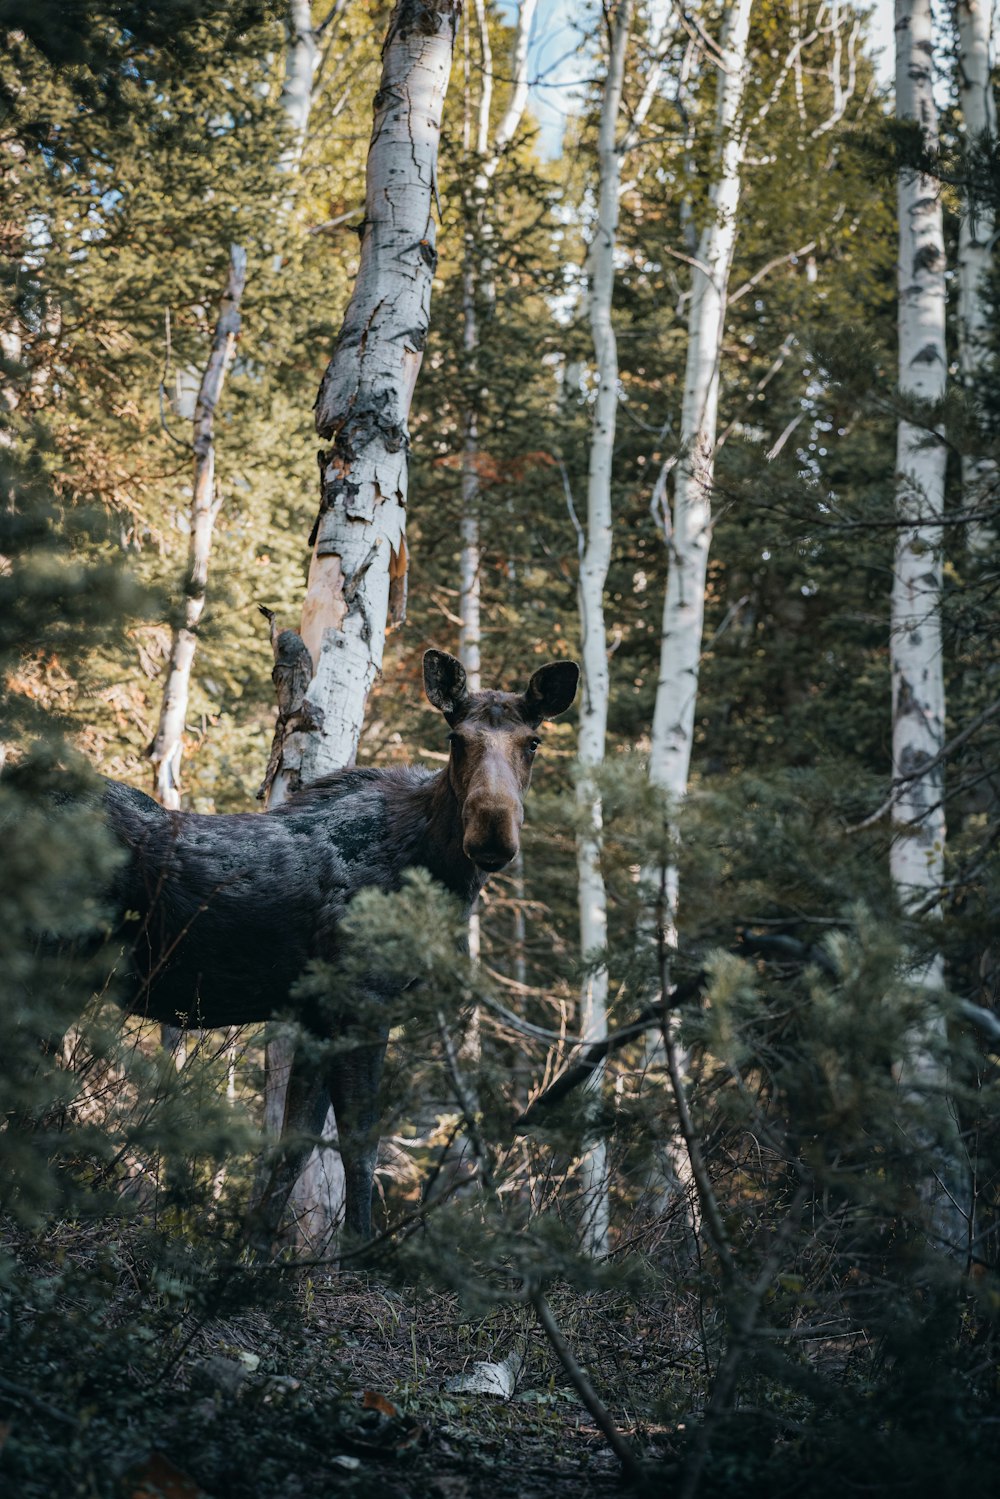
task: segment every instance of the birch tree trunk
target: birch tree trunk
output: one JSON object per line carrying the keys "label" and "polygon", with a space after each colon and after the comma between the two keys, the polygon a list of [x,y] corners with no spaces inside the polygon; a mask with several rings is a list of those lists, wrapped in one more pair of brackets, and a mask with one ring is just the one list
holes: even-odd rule
{"label": "birch tree trunk", "polygon": [[[671,824],[688,790],[704,622],[704,602],[712,528],[711,495],[714,477],[720,367],[730,271],[734,252],[745,142],[739,126],[747,75],[751,0],[736,0],[723,13],[715,119],[715,162],[707,213],[694,258],[688,316],[688,339],[681,416],[681,453],[676,469],[672,522],[667,522],[668,572],[662,621],[659,672],[652,729],[649,773],[651,782],[665,793]],[[659,932],[649,931],[648,938],[676,950],[679,893],[677,864],[670,858],[663,868],[643,871],[646,885],[659,891],[656,919]],[[690,1198],[695,1233],[699,1219],[695,1194],[688,1192],[689,1164],[683,1139],[677,1134],[668,1140],[664,1160],[653,1172],[652,1189],[663,1204],[680,1191]],[[662,1040],[651,1039],[647,1046],[646,1071],[662,1061]],[[686,1071],[687,1059],[677,1042],[681,1071]],[[666,470],[658,481],[665,494]],[[668,829],[671,840],[677,837],[675,824]]]}
{"label": "birch tree trunk", "polygon": [[[927,427],[900,420],[897,439],[896,482],[897,531],[891,603],[892,749],[895,795],[890,860],[891,874],[903,911],[933,911],[944,874],[945,825],[942,766],[919,773],[944,748],[945,708],[941,629],[942,527],[947,450],[943,441],[930,441]],[[898,181],[899,252],[898,265],[899,384],[901,393],[929,403],[941,402],[946,392],[947,360],[945,339],[946,265],[939,183],[917,172],[904,169]],[[937,111],[933,91],[932,0],[895,0],[897,117],[918,122],[927,148],[934,150],[938,137]],[[924,1184],[931,1230],[942,1242],[961,1245],[965,1230],[957,1132],[935,1172],[936,1180]],[[943,1031],[943,1020],[931,1018],[915,1040],[903,1079],[909,1090],[938,1092],[943,1078],[935,1046]],[[932,992],[944,985],[943,959],[936,954],[913,974],[914,982]]]}
{"label": "birch tree trunk", "polygon": [[[700,237],[692,278],[681,428],[682,452],[676,470],[672,525],[669,536],[669,566],[661,635],[660,665],[652,731],[650,777],[676,804],[687,794],[704,618],[704,598],[712,525],[711,504],[717,424],[720,361],[729,278],[735,244],[744,142],[738,129],[747,73],[747,51],[752,0],[736,0],[724,12],[716,112],[716,166],[709,196],[708,218]],[[671,924],[676,922],[676,869],[668,870],[668,907]]]}
{"label": "birch tree trunk", "polygon": [[245,250],[235,245],[231,249],[229,269],[214,333],[211,351],[198,391],[194,417],[194,476],[189,522],[189,554],[183,624],[174,629],[157,731],[147,753],[153,765],[153,793],[157,801],[171,810],[180,808],[180,768],[193,662],[197,645],[197,630],[205,606],[212,533],[221,502],[215,491],[214,415],[240,332],[240,305],[245,285],[247,264]]}
{"label": "birch tree trunk", "polygon": [[307,697],[320,729],[295,731],[285,742],[272,796],[275,803],[295,788],[354,761],[369,691],[381,667],[387,623],[400,623],[405,613],[408,416],[429,325],[430,294],[436,261],[433,207],[442,108],[450,71],[460,0],[398,0],[390,20],[367,166],[366,208],[357,281],[332,358],[320,386],[315,413],[317,433],[332,445],[321,454],[321,504],[310,540],[313,552],[300,632],[316,669]]}
{"label": "birch tree trunk", "polygon": [[[489,128],[493,89],[493,63],[485,0],[476,0],[475,9],[480,41],[481,83],[473,144],[469,107],[466,114],[464,144],[466,159],[474,148],[476,161],[470,200],[467,204],[463,274],[463,346],[469,387],[476,381],[480,337],[478,304],[483,301],[490,312],[495,298],[489,247],[495,230],[488,213],[487,194],[490,183],[521,122],[528,95],[528,42],[538,0],[520,0],[511,69],[511,93],[507,108],[490,143]],[[460,619],[459,653],[474,691],[479,689],[481,668],[481,625],[480,456],[476,393],[471,393],[464,419],[460,584]],[[466,88],[469,89],[468,36],[466,32]]]}
{"label": "birch tree trunk", "polygon": [[[940,752],[944,742],[945,710],[940,628],[941,552],[946,450],[943,443],[928,444],[926,429],[901,421],[897,441],[897,515],[904,524],[897,536],[891,608],[893,765],[895,775],[911,773]],[[904,170],[898,184],[899,246],[899,380],[901,392],[931,403],[942,400],[946,389],[945,305],[946,293],[942,213],[938,185],[930,178]],[[945,835],[941,767],[903,783],[895,800],[894,821],[898,831],[892,842],[889,866],[904,909],[920,904],[942,884]],[[937,112],[932,90],[931,0],[896,0],[896,81],[898,118],[919,121],[929,148],[937,142]],[[942,977],[937,959],[928,983]]]}
{"label": "birch tree trunk", "polygon": [[307,135],[312,105],[314,76],[319,57],[319,49],[312,21],[310,0],[289,0],[287,21],[286,68],[280,103],[291,131],[291,139],[282,159],[282,166],[290,172],[298,169]]}
{"label": "birch tree trunk", "polygon": [[[461,0],[398,0],[388,26],[367,166],[365,218],[358,275],[337,344],[318,393],[315,416],[317,432],[333,446],[320,454],[321,505],[309,544],[314,547],[300,632],[314,666],[301,721],[314,725],[289,734],[280,749],[268,805],[278,805],[298,786],[354,762],[369,690],[381,666],[387,622],[401,622],[405,611],[408,415],[429,324],[430,295],[435,264],[433,207],[442,112]],[[328,1237],[339,1216],[343,1177],[335,1151],[316,1148],[289,1199],[300,1240],[315,1245]],[[269,1132],[280,1134],[286,1125],[287,1080],[294,1048],[287,1035],[272,1039],[267,1048],[266,1118]],[[336,1139],[336,1118],[329,1110],[323,1138]]]}
{"label": "birch tree trunk", "polygon": [[[320,52],[312,23],[311,0],[290,0],[287,20],[286,67],[281,102],[291,137],[280,162],[288,184],[278,212],[279,237],[287,231],[294,205],[294,195],[311,116],[315,74]],[[343,1166],[336,1146],[337,1134],[335,1117],[331,1107],[324,1122],[323,1138],[333,1144],[316,1146],[310,1154],[290,1194],[287,1211],[300,1244],[318,1247],[330,1241],[342,1210],[345,1190]],[[286,1126],[287,1084],[296,1049],[295,1027],[271,1025],[265,1047],[265,1088],[264,1129],[269,1138],[280,1139]],[[279,703],[279,711],[291,705]]]}
{"label": "birch tree trunk", "polygon": [[[632,0],[619,0],[613,16],[608,67],[604,86],[599,131],[599,175],[597,219],[588,255],[589,313],[598,382],[589,454],[586,529],[578,584],[583,685],[578,746],[579,774],[577,793],[581,828],[577,841],[577,860],[581,953],[585,963],[604,950],[607,938],[607,900],[601,865],[602,803],[595,776],[604,760],[610,688],[604,610],[604,591],[611,553],[612,533],[611,483],[618,396],[618,357],[612,314],[621,165],[618,137],[626,54],[632,16]],[[584,1249],[596,1257],[607,1253],[609,1232],[609,1209],[606,1141],[589,1139],[581,1166]],[[585,977],[580,1000],[580,1031],[587,1041],[603,1039],[607,1032],[608,970],[598,962]],[[594,1076],[592,1087],[598,1091],[603,1083],[603,1067]]]}
{"label": "birch tree trunk", "polygon": [[[959,363],[963,384],[968,392],[975,392],[987,375],[989,318],[986,281],[991,266],[996,225],[994,215],[986,203],[973,208],[967,200],[963,205],[959,237],[958,266],[959,295],[958,316]],[[959,102],[968,142],[997,142],[997,116],[991,78],[992,7],[988,0],[955,0],[954,9],[958,40],[957,70]],[[995,491],[998,470],[995,460],[973,454],[962,454],[963,509],[973,513],[986,507]],[[996,526],[974,521],[967,532],[970,549],[982,555],[992,555],[996,536]]]}
{"label": "birch tree trunk", "polygon": [[[718,422],[718,386],[738,210],[745,142],[739,126],[747,81],[751,0],[735,0],[723,14],[714,127],[715,157],[706,218],[694,253],[688,314],[688,343],[681,411],[681,452],[676,469],[672,520],[666,519],[667,583],[660,640],[660,662],[649,756],[649,779],[663,791],[667,806],[669,842],[676,841],[676,812],[688,790],[705,616],[705,589],[712,535],[712,502]],[[651,1175],[651,1192],[663,1208],[679,1194],[690,1201],[691,1224],[696,1235],[700,1217],[696,1193],[690,1192],[690,1161],[680,1133],[667,1139],[666,1150]],[[678,945],[678,865],[669,855],[663,868],[642,871],[646,886],[658,891],[657,910],[647,937],[671,953]],[[646,1048],[646,1073],[663,1062],[663,1040],[651,1037]],[[666,518],[666,467],[657,482],[659,504],[653,507]],[[682,1072],[687,1071],[687,1058],[678,1039],[674,1040]]]}
{"label": "birch tree trunk", "polygon": [[[493,93],[493,61],[485,0],[474,0],[480,48],[481,78],[473,141],[471,100],[470,31],[467,19],[465,35],[465,107],[463,143],[467,176],[463,270],[463,328],[464,378],[469,391],[463,417],[463,446],[461,480],[460,628],[458,654],[466,670],[470,691],[481,688],[481,499],[479,421],[478,360],[480,344],[479,303],[483,302],[490,316],[495,299],[489,246],[493,231],[487,208],[488,186],[518,128],[527,102],[528,40],[538,0],[521,0],[517,18],[509,103],[491,144],[489,127]],[[479,903],[469,917],[470,956],[477,960],[481,949]],[[465,1053],[478,1048],[478,1013],[467,1028]]]}

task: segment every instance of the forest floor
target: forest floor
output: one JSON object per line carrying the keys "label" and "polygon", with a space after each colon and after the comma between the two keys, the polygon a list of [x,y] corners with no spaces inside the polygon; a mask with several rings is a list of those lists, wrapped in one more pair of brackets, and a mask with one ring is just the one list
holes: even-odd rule
{"label": "forest floor", "polygon": [[[463,1312],[456,1297],[383,1286],[373,1277],[326,1273],[285,1285],[272,1308],[234,1309],[226,1316],[195,1315],[179,1304],[165,1320],[162,1298],[149,1298],[145,1276],[127,1278],[99,1316],[87,1308],[78,1340],[71,1333],[85,1303],[77,1296],[51,1305],[59,1332],[30,1310],[0,1369],[0,1488],[9,1499],[49,1498],[50,1468],[70,1477],[58,1492],[128,1499],[329,1499],[333,1495],[403,1499],[550,1499],[621,1493],[622,1470],[527,1311],[499,1305],[476,1319]],[[613,1295],[553,1290],[549,1302],[578,1359],[589,1371],[619,1428],[656,1472],[658,1491],[676,1460],[676,1439],[657,1418],[664,1370],[672,1365],[667,1310]],[[447,1388],[449,1380],[506,1359],[518,1372],[511,1398]],[[81,1270],[97,1247],[82,1250],[68,1236],[59,1249],[52,1240],[32,1270],[43,1282],[47,1263],[64,1275],[67,1253]]]}

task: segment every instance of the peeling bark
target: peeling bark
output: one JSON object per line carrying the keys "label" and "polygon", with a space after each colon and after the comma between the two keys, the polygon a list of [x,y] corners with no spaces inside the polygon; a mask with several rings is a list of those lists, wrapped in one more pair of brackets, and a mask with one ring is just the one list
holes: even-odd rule
{"label": "peeling bark", "polygon": [[321,450],[321,506],[311,538],[313,554],[300,632],[316,668],[308,697],[323,725],[316,732],[289,735],[273,790],[272,804],[295,787],[354,761],[369,690],[380,671],[391,596],[398,616],[401,611],[400,569],[405,553],[409,409],[428,331],[431,288],[436,260],[433,210],[440,125],[459,10],[458,0],[399,0],[390,19],[367,166],[366,208],[357,281],[332,358],[321,383],[315,410],[316,431],[330,446]]}
{"label": "peeling bark", "polygon": [[189,556],[183,624],[174,630],[157,732],[147,752],[153,766],[153,795],[163,806],[177,810],[180,806],[180,767],[192,669],[197,643],[197,630],[205,606],[212,533],[221,502],[215,491],[214,415],[240,332],[240,305],[246,282],[246,252],[234,244],[231,248],[228,276],[213,337],[211,353],[200,384],[194,416],[194,471],[190,523]]}
{"label": "peeling bark", "polygon": [[[441,117],[460,5],[458,0],[400,2],[389,23],[368,159],[365,219],[357,281],[334,352],[317,396],[315,418],[318,435],[333,445],[319,452],[321,507],[308,541],[313,553],[299,636],[313,670],[306,696],[277,732],[268,769],[268,803],[278,806],[295,787],[354,761],[369,690],[380,668],[386,629],[405,619],[407,559],[405,532],[409,408],[427,334],[435,254],[432,212]],[[315,1148],[288,1201],[300,1241],[323,1243],[340,1217],[344,1174],[334,1151]],[[267,1046],[266,1113],[272,1129],[282,1131],[288,1119],[287,1081],[294,1054],[294,1041],[287,1033],[274,1036]],[[328,1110],[323,1138],[336,1140],[335,1115]]]}

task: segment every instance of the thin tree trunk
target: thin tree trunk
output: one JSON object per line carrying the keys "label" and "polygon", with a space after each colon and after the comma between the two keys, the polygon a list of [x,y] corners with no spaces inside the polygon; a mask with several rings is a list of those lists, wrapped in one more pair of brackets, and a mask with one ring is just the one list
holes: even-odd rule
{"label": "thin tree trunk", "polygon": [[408,416],[428,330],[431,287],[436,260],[433,210],[441,113],[448,84],[459,0],[398,0],[389,24],[368,159],[365,221],[356,287],[316,402],[316,430],[332,446],[321,455],[321,508],[309,542],[314,547],[300,631],[316,670],[308,695],[321,728],[293,732],[284,745],[271,802],[277,802],[295,788],[354,761],[368,695],[381,666],[387,622],[399,623],[405,613]]}
{"label": "thin tree trunk", "polygon": [[[602,1039],[607,1033],[608,973],[596,955],[603,953],[607,938],[607,901],[601,865],[602,801],[595,776],[604,761],[610,688],[604,609],[604,590],[611,557],[612,529],[611,485],[618,396],[618,362],[612,310],[615,270],[614,259],[619,213],[621,159],[618,138],[626,54],[632,16],[632,0],[619,0],[612,22],[609,58],[600,118],[598,212],[588,256],[589,313],[598,382],[589,453],[586,531],[578,584],[583,685],[578,746],[580,767],[577,794],[583,830],[576,840],[581,954],[592,965],[583,982],[580,1003],[580,1032],[588,1041]],[[609,1234],[609,1205],[606,1143],[603,1138],[588,1138],[581,1167],[584,1248],[595,1257],[607,1253]],[[595,1072],[592,1088],[599,1091],[603,1082],[603,1068]]]}
{"label": "thin tree trunk", "polygon": [[[154,767],[154,796],[165,806],[176,810],[180,805],[180,766],[183,730],[189,699],[191,673],[197,642],[196,628],[204,608],[212,534],[218,507],[214,493],[214,417],[240,328],[240,305],[246,278],[246,252],[235,244],[230,250],[230,267],[208,363],[201,380],[194,410],[195,473],[190,522],[189,562],[184,625],[174,632],[157,733],[148,752]],[[312,83],[318,52],[312,26],[310,0],[290,0],[285,77],[281,99],[292,137],[281,163],[290,171],[298,165],[305,139],[312,96]],[[282,205],[281,219],[286,219],[290,200]]]}
{"label": "thin tree trunk", "polygon": [[[989,353],[988,338],[990,324],[986,280],[991,267],[996,226],[995,217],[988,204],[969,205],[963,204],[958,253],[958,334],[960,371],[964,388],[974,395],[988,375]],[[957,65],[959,102],[968,142],[997,142],[997,117],[990,68],[992,7],[988,0],[955,0],[954,8],[958,39]],[[962,454],[963,509],[971,513],[985,508],[994,501],[998,476],[996,460],[979,455]],[[993,524],[977,522],[969,526],[968,543],[972,551],[992,557],[997,530]]]}
{"label": "thin tree trunk", "polygon": [[[735,243],[744,142],[737,128],[745,88],[751,0],[737,0],[724,14],[716,113],[716,169],[710,190],[708,219],[701,234],[692,279],[685,378],[681,417],[682,452],[676,471],[672,526],[669,537],[669,566],[661,638],[660,666],[653,721],[650,767],[650,779],[677,803],[685,796],[689,776],[704,617],[704,600],[712,522],[711,505],[717,426],[720,360],[730,271]],[[671,921],[676,922],[676,869],[668,871],[668,907]]]}
{"label": "thin tree trunk", "polygon": [[523,0],[519,8],[512,63],[510,101],[491,143],[489,129],[493,90],[493,62],[485,0],[474,0],[480,44],[481,78],[474,143],[472,139],[470,98],[469,35],[466,31],[466,109],[463,145],[468,163],[471,150],[475,150],[475,167],[466,215],[463,275],[463,347],[466,379],[470,389],[464,419],[460,580],[460,627],[459,652],[472,690],[479,690],[481,667],[480,457],[476,384],[480,343],[479,304],[482,299],[490,313],[496,297],[489,252],[494,230],[487,211],[488,186],[518,129],[528,97],[528,40],[538,0]]}
{"label": "thin tree trunk", "polygon": [[[465,109],[463,135],[468,197],[465,207],[465,231],[463,273],[463,334],[464,376],[468,391],[465,407],[461,481],[460,625],[458,654],[466,670],[470,691],[481,688],[481,491],[480,472],[478,362],[480,343],[479,303],[482,299],[490,316],[495,298],[489,251],[493,228],[486,209],[489,184],[520,123],[527,99],[528,38],[538,0],[523,0],[519,8],[512,69],[512,93],[491,145],[489,128],[493,93],[493,61],[485,0],[474,0],[480,50],[480,84],[473,141],[471,97],[470,30],[467,18],[465,36]],[[477,960],[481,949],[480,914],[478,902],[468,920],[470,955]],[[478,1013],[468,1027],[465,1050],[478,1043]]]}
{"label": "thin tree trunk", "polygon": [[221,502],[215,491],[214,417],[240,329],[240,305],[246,279],[246,252],[237,245],[231,246],[229,269],[208,361],[199,388],[194,417],[194,469],[183,624],[174,630],[157,731],[147,753],[153,765],[153,794],[163,806],[177,810],[180,806],[180,767],[192,669],[197,643],[197,630],[205,606],[212,533]]}
{"label": "thin tree trunk", "polygon": [[[672,523],[667,525],[668,575],[662,622],[659,673],[653,719],[649,772],[652,783],[666,794],[671,822],[688,789],[703,632],[705,592],[712,526],[711,495],[714,477],[720,367],[730,272],[735,244],[745,141],[739,129],[747,72],[751,0],[738,0],[724,11],[717,90],[715,168],[709,194],[708,216],[701,233],[692,272],[685,379],[681,416],[681,454],[676,470]],[[665,1167],[654,1172],[653,1188],[661,1201],[682,1190],[689,1198],[695,1231],[700,1223],[696,1197],[690,1188],[688,1158],[679,1134],[667,1141]],[[668,952],[677,950],[678,865],[669,857],[665,869],[644,871],[646,885],[663,891],[658,907],[664,926],[658,938]],[[646,1068],[658,1067],[662,1060],[662,1044],[653,1038],[647,1045]],[[677,1038],[675,1042],[682,1072],[688,1063]]]}
{"label": "thin tree trunk", "polygon": [[[892,747],[894,777],[903,776],[894,805],[889,869],[904,912],[927,906],[943,883],[945,838],[942,765],[936,764],[923,775],[913,774],[938,756],[944,744],[945,702],[941,636],[942,526],[947,451],[943,441],[928,441],[928,428],[901,421],[897,430],[896,505],[901,526],[897,534],[891,603]],[[946,392],[947,360],[945,339],[946,265],[939,183],[929,177],[904,169],[898,181],[899,250],[898,273],[899,384],[901,393],[929,403],[941,402]],[[938,123],[934,92],[931,0],[896,0],[896,116],[919,123],[928,149],[937,145]],[[952,1246],[964,1237],[957,1138],[947,1145],[934,1181],[924,1185],[932,1233]],[[942,1078],[935,1046],[943,1031],[943,1021],[931,1018],[915,1041],[902,1081],[909,1089],[938,1091]],[[943,959],[936,954],[914,974],[914,981],[931,992],[944,986]]]}
{"label": "thin tree trunk", "polygon": [[313,97],[313,82],[319,58],[319,49],[312,23],[310,0],[290,0],[287,20],[286,67],[280,103],[291,131],[291,139],[282,159],[282,166],[290,172],[296,171],[300,163],[307,135]]}

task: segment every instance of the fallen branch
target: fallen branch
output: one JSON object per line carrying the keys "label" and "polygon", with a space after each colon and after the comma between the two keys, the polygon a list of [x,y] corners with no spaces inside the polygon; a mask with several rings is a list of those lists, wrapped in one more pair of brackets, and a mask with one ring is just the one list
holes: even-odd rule
{"label": "fallen branch", "polygon": [[546,1299],[540,1290],[528,1292],[528,1299],[551,1346],[584,1405],[601,1431],[631,1481],[640,1481],[644,1475],[642,1464],[630,1445],[619,1431],[606,1407],[600,1399],[562,1334]]}

